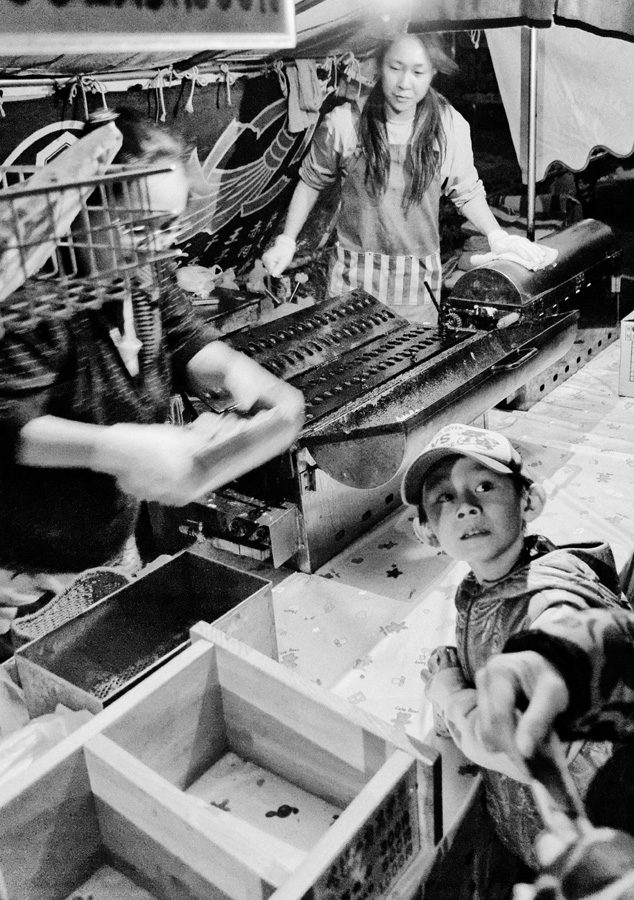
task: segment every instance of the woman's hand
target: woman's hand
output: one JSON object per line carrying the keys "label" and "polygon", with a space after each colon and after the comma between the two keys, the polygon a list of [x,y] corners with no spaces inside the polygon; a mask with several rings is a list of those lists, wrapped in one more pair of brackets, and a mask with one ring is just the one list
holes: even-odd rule
{"label": "woman's hand", "polygon": [[276,237],[274,244],[262,255],[262,261],[268,273],[274,277],[278,277],[287,269],[294,257],[296,249],[296,241],[286,234],[281,234]]}
{"label": "woman's hand", "polygon": [[557,254],[556,250],[533,242],[520,235],[509,233],[501,229],[490,232],[487,236],[492,253],[496,255],[510,254],[520,263],[532,269],[536,269],[552,263]]}

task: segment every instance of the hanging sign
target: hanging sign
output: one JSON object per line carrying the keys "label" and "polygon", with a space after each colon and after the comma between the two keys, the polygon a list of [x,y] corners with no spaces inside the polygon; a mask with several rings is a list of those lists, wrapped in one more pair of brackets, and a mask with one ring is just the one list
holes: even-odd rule
{"label": "hanging sign", "polygon": [[294,0],[2,0],[1,28],[4,41],[13,54],[36,54],[65,53],[69,54],[158,51],[250,50],[291,48],[295,46]]}

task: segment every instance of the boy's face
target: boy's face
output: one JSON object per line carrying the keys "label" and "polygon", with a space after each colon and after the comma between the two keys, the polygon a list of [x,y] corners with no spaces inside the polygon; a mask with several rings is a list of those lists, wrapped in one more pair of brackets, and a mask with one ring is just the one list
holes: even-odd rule
{"label": "boy's face", "polygon": [[445,459],[432,469],[423,486],[422,503],[429,527],[436,537],[442,550],[455,559],[468,562],[479,581],[500,579],[510,571],[520,555],[523,544],[523,531],[527,501],[520,493],[511,475],[493,472],[471,458],[460,456]]}

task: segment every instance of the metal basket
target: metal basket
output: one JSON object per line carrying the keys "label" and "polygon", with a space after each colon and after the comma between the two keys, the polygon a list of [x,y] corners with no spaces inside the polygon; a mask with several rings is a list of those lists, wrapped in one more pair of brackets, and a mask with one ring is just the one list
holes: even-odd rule
{"label": "metal basket", "polygon": [[[50,316],[67,318],[80,308],[98,309],[108,300],[121,299],[143,271],[143,286],[147,288],[157,283],[154,263],[178,255],[171,247],[177,236],[177,224],[170,212],[151,210],[147,177],[174,170],[170,165],[136,167],[112,165],[104,175],[79,182],[58,183],[44,188],[29,188],[29,176],[40,170],[33,166],[0,166],[0,280],[3,275],[3,266],[11,269],[13,279],[19,286],[3,299],[0,294],[0,337],[5,330],[28,331]],[[61,225],[63,209],[77,211],[69,230]],[[34,228],[34,208],[37,212],[37,224]]]}

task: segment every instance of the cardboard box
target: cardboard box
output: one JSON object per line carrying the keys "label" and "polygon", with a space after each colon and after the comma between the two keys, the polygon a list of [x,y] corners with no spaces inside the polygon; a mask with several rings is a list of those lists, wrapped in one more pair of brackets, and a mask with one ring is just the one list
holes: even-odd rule
{"label": "cardboard box", "polygon": [[193,643],[60,744],[0,792],[0,869],[5,900],[64,900],[91,895],[102,900],[298,900],[362,895],[367,900],[414,897],[439,841],[439,754],[412,742],[396,730],[203,622],[192,630]]}
{"label": "cardboard box", "polygon": [[271,582],[188,551],[183,551],[53,630],[18,649],[15,655],[18,676],[31,718],[54,711],[58,702],[72,709],[87,709],[95,714],[188,645],[190,628],[198,621],[214,622],[240,640],[271,657],[277,657],[277,645],[272,602]]}
{"label": "cardboard box", "polygon": [[620,337],[620,361],[618,395],[626,397],[634,397],[634,311],[621,320]]}

